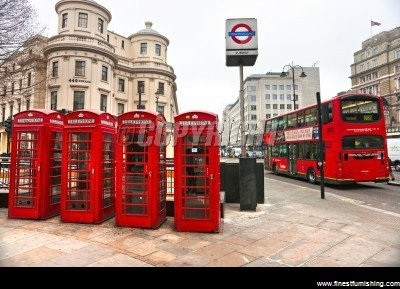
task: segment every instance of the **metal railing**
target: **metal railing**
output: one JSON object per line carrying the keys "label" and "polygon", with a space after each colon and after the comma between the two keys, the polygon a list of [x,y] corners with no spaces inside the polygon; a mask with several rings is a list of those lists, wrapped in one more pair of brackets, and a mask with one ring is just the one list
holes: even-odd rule
{"label": "metal railing", "polygon": [[0,157],[0,189],[9,189],[10,171],[10,157]]}

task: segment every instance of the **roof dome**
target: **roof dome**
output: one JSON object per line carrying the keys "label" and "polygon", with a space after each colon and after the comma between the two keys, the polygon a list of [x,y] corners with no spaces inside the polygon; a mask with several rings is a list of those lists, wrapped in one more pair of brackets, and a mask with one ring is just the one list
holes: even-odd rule
{"label": "roof dome", "polygon": [[169,43],[169,39],[164,36],[157,31],[153,29],[152,28],[153,23],[149,21],[146,21],[145,24],[146,28],[141,30],[136,33],[129,36],[129,38],[134,38],[135,36],[148,35],[153,35],[161,38],[165,40],[167,46]]}
{"label": "roof dome", "polygon": [[153,29],[152,28],[153,23],[149,21],[146,21],[145,24],[146,28],[141,30],[136,33],[139,34],[156,34],[160,35],[161,34],[157,31]]}

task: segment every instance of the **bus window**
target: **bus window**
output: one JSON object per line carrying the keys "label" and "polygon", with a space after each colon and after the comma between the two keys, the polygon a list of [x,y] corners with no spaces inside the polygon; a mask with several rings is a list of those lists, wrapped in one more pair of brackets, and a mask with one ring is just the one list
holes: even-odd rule
{"label": "bus window", "polygon": [[332,103],[333,102],[328,102],[330,103],[323,104],[322,107],[322,114],[321,112],[322,122],[324,124],[326,124],[333,121]]}
{"label": "bus window", "polygon": [[343,137],[342,142],[342,148],[345,149],[363,149],[367,148],[374,149],[383,149],[384,147],[384,142],[382,137],[380,136],[346,136],[348,137]]}
{"label": "bus window", "polygon": [[299,159],[301,159],[305,158],[304,153],[304,143],[298,143],[298,155]]}
{"label": "bus window", "polygon": [[278,126],[277,130],[282,130],[286,129],[287,125],[287,116],[281,116],[283,117],[279,117],[278,120]]}
{"label": "bus window", "polygon": [[286,144],[282,144],[278,146],[278,156],[281,157],[287,157],[288,155],[288,151],[287,146]]}
{"label": "bus window", "polygon": [[297,121],[297,114],[295,113],[291,113],[293,114],[289,114],[288,117],[287,124],[287,128],[294,128],[298,125],[296,123]]}
{"label": "bus window", "polygon": [[271,129],[271,131],[276,131],[278,126],[278,118],[277,120],[276,118],[272,120]]}
{"label": "bus window", "polygon": [[314,108],[308,109],[305,112],[305,118],[306,126],[314,126],[316,124],[317,116],[317,111],[315,107]]}
{"label": "bus window", "polygon": [[272,129],[272,121],[270,120],[268,121],[266,121],[265,126],[265,132],[267,133],[271,131]]}
{"label": "bus window", "polygon": [[343,121],[354,122],[361,122],[363,123],[376,121],[380,119],[379,108],[379,103],[377,99],[366,100],[365,98],[361,100],[355,99],[345,99],[340,102],[341,108],[341,113]]}
{"label": "bus window", "polygon": [[313,143],[304,143],[305,160],[306,159],[317,159],[318,155],[318,146],[316,142],[311,142]]}
{"label": "bus window", "polygon": [[297,127],[301,127],[304,126],[304,111],[299,111],[297,114]]}

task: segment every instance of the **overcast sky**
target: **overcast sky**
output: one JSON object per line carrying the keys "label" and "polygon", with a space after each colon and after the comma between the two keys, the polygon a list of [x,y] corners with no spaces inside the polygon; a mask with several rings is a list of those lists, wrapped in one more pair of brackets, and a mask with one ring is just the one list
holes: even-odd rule
{"label": "overcast sky", "polygon": [[[400,0],[256,0],[250,1],[221,0],[95,0],[111,12],[112,18],[108,28],[118,34],[127,37],[145,28],[145,21],[153,22],[152,28],[169,39],[167,62],[175,69],[178,101],[180,113],[192,110],[204,110],[221,115],[225,106],[236,101],[238,97],[240,84],[239,67],[227,67],[225,63],[225,19],[236,18],[257,18],[258,56],[255,66],[244,66],[244,78],[252,74],[261,74],[269,72],[281,72],[284,65],[291,63],[305,67],[318,66],[320,70],[321,99],[325,99],[351,87],[350,77],[354,53],[360,49],[363,41],[378,33],[400,26]],[[44,35],[50,37],[57,34],[57,17],[54,6],[59,0],[30,0],[39,15],[41,25],[48,27]],[[381,23],[381,25],[371,27],[370,20]]]}

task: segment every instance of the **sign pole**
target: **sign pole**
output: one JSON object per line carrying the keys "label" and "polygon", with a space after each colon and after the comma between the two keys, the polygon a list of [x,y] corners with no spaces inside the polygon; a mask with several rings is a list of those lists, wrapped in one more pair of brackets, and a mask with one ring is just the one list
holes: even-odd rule
{"label": "sign pole", "polygon": [[325,199],[324,180],[324,149],[322,131],[322,108],[321,103],[320,92],[316,92],[317,103],[318,117],[318,127],[319,147],[319,154],[317,167],[319,168],[320,172],[320,183],[321,195],[321,199]]}
{"label": "sign pole", "polygon": [[241,156],[244,157],[246,156],[246,143],[245,128],[246,130],[244,123],[244,89],[243,70],[243,65],[241,64],[239,68],[240,68],[240,100],[239,98],[240,104],[240,116],[241,136]]}

